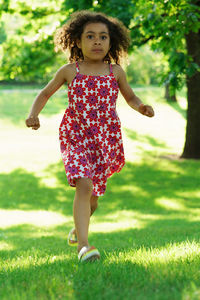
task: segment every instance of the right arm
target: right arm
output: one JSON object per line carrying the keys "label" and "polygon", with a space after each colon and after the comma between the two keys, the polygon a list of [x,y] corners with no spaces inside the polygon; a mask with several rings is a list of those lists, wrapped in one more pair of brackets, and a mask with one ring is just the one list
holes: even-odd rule
{"label": "right arm", "polygon": [[56,73],[54,77],[41,91],[37,96],[33,104],[30,112],[28,117],[25,122],[26,122],[27,127],[32,127],[32,129],[37,130],[40,126],[38,116],[50,97],[67,81],[66,75],[67,77],[67,69],[68,69],[66,65],[65,65],[59,69]]}
{"label": "right arm", "polygon": [[136,96],[131,87],[127,81],[126,75],[123,69],[118,65],[114,65],[114,69],[116,73],[116,79],[118,83],[120,91],[126,101],[129,106],[140,113],[149,117],[153,117],[154,116],[154,112],[152,107],[148,105],[143,104],[139,97]]}

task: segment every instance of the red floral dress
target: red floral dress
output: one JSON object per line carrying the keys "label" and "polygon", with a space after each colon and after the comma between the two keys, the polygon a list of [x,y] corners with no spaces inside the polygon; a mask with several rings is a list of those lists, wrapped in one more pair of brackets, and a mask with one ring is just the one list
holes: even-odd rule
{"label": "red floral dress", "polygon": [[59,128],[59,136],[62,158],[64,163],[66,174],[68,181],[71,186],[76,186],[76,179],[83,177],[90,178],[93,182],[93,195],[101,196],[105,193],[107,180],[112,174],[121,170],[125,163],[124,152],[121,131],[121,123],[116,111],[116,102],[119,90],[118,84],[112,71],[112,65],[110,65],[110,74],[102,76],[93,76],[80,74],[78,64],[76,61],[76,69],[77,73],[75,77],[68,87],[68,94],[69,104],[65,112]]}

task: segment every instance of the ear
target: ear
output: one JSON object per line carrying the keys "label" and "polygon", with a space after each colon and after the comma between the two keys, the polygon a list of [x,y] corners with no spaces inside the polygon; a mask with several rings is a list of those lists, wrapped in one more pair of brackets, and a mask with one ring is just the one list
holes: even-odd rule
{"label": "ear", "polygon": [[76,41],[77,48],[78,47],[80,50],[81,48],[81,42],[78,38]]}

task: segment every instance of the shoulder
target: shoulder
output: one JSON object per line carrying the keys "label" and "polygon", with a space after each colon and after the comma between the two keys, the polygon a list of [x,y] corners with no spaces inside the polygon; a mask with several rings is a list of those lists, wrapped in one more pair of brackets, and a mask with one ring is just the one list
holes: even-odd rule
{"label": "shoulder", "polygon": [[58,71],[60,71],[62,73],[66,73],[67,74],[72,72],[76,72],[76,64],[74,63],[68,63],[70,64],[66,64],[61,67],[60,67]]}
{"label": "shoulder", "polygon": [[126,78],[126,75],[123,69],[120,65],[116,64],[113,64],[112,67],[113,73],[118,83],[122,78]]}
{"label": "shoulder", "polygon": [[76,75],[76,64],[74,63],[68,63],[70,64],[66,64],[59,68],[59,69],[57,73],[58,73],[65,78],[65,81],[67,81],[68,85]]}
{"label": "shoulder", "polygon": [[68,63],[70,64],[66,64],[61,67],[62,68],[65,70],[70,71],[74,71],[72,70],[76,71],[76,64],[74,63]]}

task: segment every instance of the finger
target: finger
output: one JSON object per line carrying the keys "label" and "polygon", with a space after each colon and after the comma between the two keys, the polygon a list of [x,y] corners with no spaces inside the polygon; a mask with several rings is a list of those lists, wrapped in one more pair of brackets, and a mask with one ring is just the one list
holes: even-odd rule
{"label": "finger", "polygon": [[148,116],[151,117],[155,116],[154,115],[154,113],[153,112],[149,112]]}
{"label": "finger", "polygon": [[152,111],[151,117],[155,116],[154,115],[154,111]]}
{"label": "finger", "polygon": [[29,121],[29,123],[27,123],[27,127],[32,127],[33,123],[32,125]]}
{"label": "finger", "polygon": [[40,128],[40,124],[39,119],[40,118],[31,116],[30,118],[26,119],[26,123],[27,127],[34,127],[32,126],[36,127],[39,126]]}
{"label": "finger", "polygon": [[150,117],[154,116],[154,112],[151,106],[148,106],[147,108],[146,115]]}
{"label": "finger", "polygon": [[144,108],[143,114],[146,115],[148,115],[149,114],[148,109],[149,108],[145,107]]}
{"label": "finger", "polygon": [[139,110],[141,114],[145,115],[146,113],[146,108],[144,104],[141,104]]}
{"label": "finger", "polygon": [[31,117],[31,119],[29,118],[27,119],[26,120],[26,124],[29,128],[30,127],[33,125],[34,125],[34,121]]}
{"label": "finger", "polygon": [[144,113],[146,116],[150,116],[151,112],[150,107],[151,106],[145,105],[144,109]]}
{"label": "finger", "polygon": [[33,126],[32,128],[33,130],[37,130],[40,126]]}
{"label": "finger", "polygon": [[32,127],[38,127],[40,125],[38,123],[34,122],[32,125]]}
{"label": "finger", "polygon": [[154,115],[154,111],[152,107],[151,106],[150,111],[151,117],[155,116]]}
{"label": "finger", "polygon": [[27,127],[30,127],[29,119],[26,119],[25,123]]}
{"label": "finger", "polygon": [[144,108],[144,104],[142,103],[141,103],[138,108],[139,112],[142,112]]}

